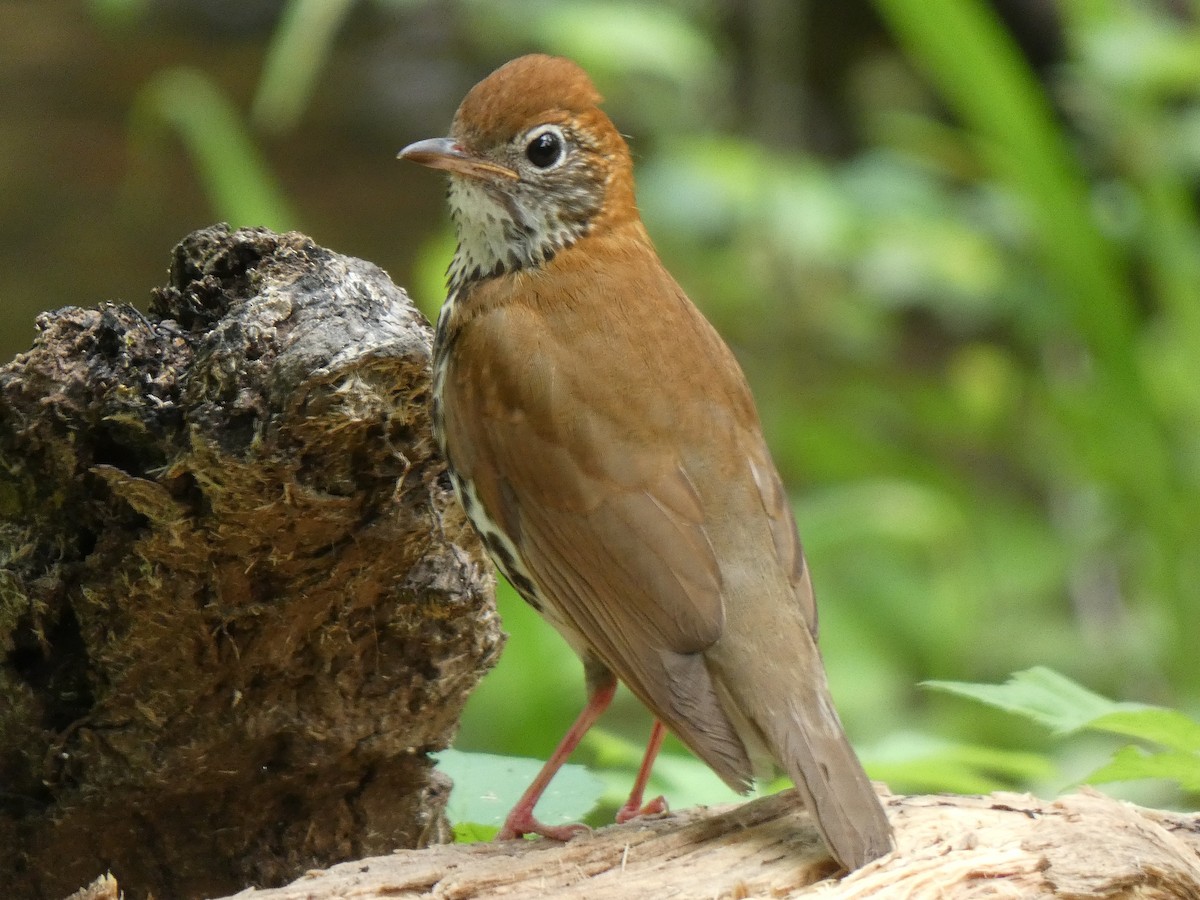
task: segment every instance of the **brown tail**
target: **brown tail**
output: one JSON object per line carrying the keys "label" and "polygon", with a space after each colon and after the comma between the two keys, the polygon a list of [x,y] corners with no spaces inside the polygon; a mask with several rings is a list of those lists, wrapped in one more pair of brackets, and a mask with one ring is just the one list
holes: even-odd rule
{"label": "brown tail", "polygon": [[778,760],[796,786],[833,856],[849,870],[853,870],[891,851],[894,847],[891,828],[879,799],[847,739],[824,685],[824,677],[819,690],[805,702],[793,703],[789,716],[783,717],[767,730],[768,739],[774,744]]}

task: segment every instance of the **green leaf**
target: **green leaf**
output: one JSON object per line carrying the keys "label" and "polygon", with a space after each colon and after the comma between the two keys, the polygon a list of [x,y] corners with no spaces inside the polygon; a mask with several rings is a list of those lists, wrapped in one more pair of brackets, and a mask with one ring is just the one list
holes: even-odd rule
{"label": "green leaf", "polygon": [[532,20],[531,27],[544,43],[577,60],[589,70],[625,71],[639,69],[682,83],[701,80],[718,66],[717,53],[708,35],[677,10],[665,5],[578,1],[549,3]]}
{"label": "green leaf", "polygon": [[[481,753],[469,753],[448,749],[433,755],[440,769],[450,776],[455,783],[445,812],[453,824],[470,823],[477,826],[498,828],[510,810],[544,765],[543,761]],[[604,789],[603,781],[582,766],[567,764],[558,772],[537,806],[537,817],[545,823],[555,825],[579,821],[594,808]]]}
{"label": "green leaf", "polygon": [[875,0],[875,5],[913,61],[931,77],[950,107],[974,133],[981,156],[1024,202],[1039,237],[1045,268],[1058,279],[1079,330],[1097,357],[1115,377],[1130,378],[1135,303],[1122,256],[1095,225],[1087,182],[1047,97],[1013,39],[985,0]]}
{"label": "green leaf", "polygon": [[1102,715],[1083,726],[1089,730],[1113,733],[1157,743],[1174,751],[1193,753],[1200,751],[1200,723],[1178,711],[1157,707],[1148,706],[1140,709],[1124,709]]}
{"label": "green leaf", "polygon": [[1200,754],[1176,751],[1149,753],[1137,747],[1129,746],[1118,751],[1110,762],[1088,775],[1085,781],[1091,784],[1153,778],[1166,779],[1178,782],[1183,789],[1190,792],[1200,792]]}
{"label": "green leaf", "polygon": [[1130,708],[1093,692],[1053,670],[1043,667],[1035,667],[1015,674],[1003,685],[996,685],[946,681],[928,681],[923,683],[926,687],[976,700],[996,708],[1024,716],[1061,733],[1078,731],[1101,717]]}
{"label": "green leaf", "polygon": [[492,841],[499,831],[499,827],[471,822],[459,822],[451,824],[455,843],[471,843]]}
{"label": "green leaf", "polygon": [[278,231],[291,230],[297,220],[258,149],[245,128],[237,109],[207,75],[195,69],[181,67],[160,71],[144,87],[135,101],[131,124],[133,143],[144,152],[166,131],[175,132],[189,153],[210,201],[218,216],[235,226],[266,226]]}
{"label": "green leaf", "polygon": [[287,132],[295,127],[307,106],[318,77],[330,56],[334,40],[353,4],[353,0],[291,0],[284,10],[271,41],[263,72],[252,107],[252,119],[265,131],[276,134]]}
{"label": "green leaf", "polygon": [[957,793],[980,794],[1050,778],[1055,769],[1047,758],[1039,754],[945,741],[928,735],[912,733],[897,733],[887,738],[864,763],[871,777],[884,781],[903,790],[926,792],[948,791]]}

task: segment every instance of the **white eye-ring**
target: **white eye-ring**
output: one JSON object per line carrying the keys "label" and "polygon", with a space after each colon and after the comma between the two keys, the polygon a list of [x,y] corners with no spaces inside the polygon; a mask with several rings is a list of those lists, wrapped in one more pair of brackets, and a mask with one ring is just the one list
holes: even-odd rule
{"label": "white eye-ring", "polygon": [[525,158],[535,167],[542,170],[553,169],[562,163],[566,156],[567,142],[562,130],[557,125],[547,124],[536,127],[527,134],[524,151]]}

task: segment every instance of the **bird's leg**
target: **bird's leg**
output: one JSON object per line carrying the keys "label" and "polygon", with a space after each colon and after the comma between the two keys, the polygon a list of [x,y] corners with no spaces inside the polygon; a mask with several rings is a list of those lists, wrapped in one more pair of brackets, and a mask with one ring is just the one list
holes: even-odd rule
{"label": "bird's leg", "polygon": [[642,802],[645,789],[655,760],[666,734],[666,728],[660,721],[655,720],[635,783],[628,799],[616,814],[616,823],[624,823],[642,815],[650,815],[666,812],[668,808],[665,798],[661,795],[643,806]]}
{"label": "bird's leg", "polygon": [[576,748],[584,736],[611,703],[617,687],[616,678],[607,672],[607,677],[591,685],[587,703],[550,758],[507,816],[505,823],[496,836],[495,840],[507,840],[533,834],[564,842],[589,828],[583,824],[552,826],[541,823],[533,815],[535,806],[555,775]]}

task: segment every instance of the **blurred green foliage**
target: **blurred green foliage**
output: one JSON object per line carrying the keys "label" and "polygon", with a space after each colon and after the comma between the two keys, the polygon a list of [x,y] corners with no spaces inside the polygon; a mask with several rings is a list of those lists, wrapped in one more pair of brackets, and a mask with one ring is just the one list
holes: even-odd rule
{"label": "blurred green foliage", "polygon": [[1200,793],[1200,722],[1171,709],[1134,703],[1117,703],[1086,689],[1052,670],[1041,666],[1015,674],[1005,685],[975,684],[956,682],[929,682],[929,687],[977,700],[1004,711],[1020,715],[1050,728],[1060,737],[1090,731],[1136,739],[1152,746],[1128,745],[1117,750],[1109,761],[1081,779],[1092,784],[1149,779],[1168,779],[1192,793]]}
{"label": "blurred green foliage", "polygon": [[[985,790],[1008,783],[1057,790],[1112,756],[1111,739],[1095,736],[1046,751],[1045,734],[1000,712],[916,689],[928,678],[993,681],[1029,666],[1048,665],[1110,695],[1194,708],[1200,700],[1200,601],[1200,28],[1200,3],[1181,13],[1149,0],[1060,0],[1063,58],[1036,72],[984,0],[875,0],[891,41],[854,59],[844,98],[850,147],[833,154],[772,137],[789,108],[760,106],[757,120],[740,103],[747,76],[733,64],[718,5],[684,0],[662,4],[469,0],[456,6],[455,30],[463,45],[494,61],[532,50],[571,54],[592,72],[618,125],[632,135],[643,214],[666,262],[738,352],[756,391],[770,443],[791,490],[821,603],[822,643],[839,708],[871,771],[899,790]],[[275,226],[295,220],[249,134],[296,123],[349,6],[294,0],[274,38],[249,125],[195,72],[166,72],[147,88],[134,124],[170,123],[183,135],[220,217]],[[561,640],[504,587],[500,603],[512,639],[500,665],[474,696],[462,728],[461,747],[545,758],[584,700],[579,666]],[[650,720],[625,697],[584,750],[627,785]],[[675,803],[720,799],[721,787],[670,744],[653,785]],[[428,238],[411,288],[432,316],[453,242],[446,225]],[[436,7],[414,0],[379,0],[378,7]],[[1156,802],[1189,802],[1176,795],[1154,793]]]}
{"label": "blurred green foliage", "polygon": [[[148,163],[165,152],[159,147],[168,134],[178,138],[186,149],[209,198],[221,217],[236,227],[261,225],[281,232],[295,228],[297,220],[239,114],[230,101],[204,72],[189,68],[174,68],[161,71],[142,89],[132,110],[130,132],[135,156]],[[137,177],[145,179],[144,170]]]}

